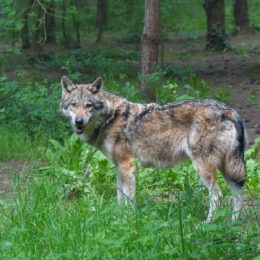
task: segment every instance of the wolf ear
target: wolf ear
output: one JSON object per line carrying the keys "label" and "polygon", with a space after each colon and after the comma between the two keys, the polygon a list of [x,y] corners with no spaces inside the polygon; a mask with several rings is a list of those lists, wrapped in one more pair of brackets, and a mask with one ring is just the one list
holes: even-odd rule
{"label": "wolf ear", "polygon": [[63,89],[63,91],[69,92],[69,93],[76,88],[76,87],[71,80],[69,80],[67,76],[63,76],[61,80],[61,85]]}
{"label": "wolf ear", "polygon": [[91,84],[90,89],[90,91],[94,94],[98,92],[99,92],[102,87],[102,81],[103,81],[101,77],[99,77]]}

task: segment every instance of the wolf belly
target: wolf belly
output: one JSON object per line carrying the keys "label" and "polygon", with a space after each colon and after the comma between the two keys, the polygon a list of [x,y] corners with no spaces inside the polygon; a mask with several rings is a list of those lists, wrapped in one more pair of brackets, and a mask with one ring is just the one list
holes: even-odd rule
{"label": "wolf belly", "polygon": [[138,158],[144,167],[149,167],[164,168],[171,167],[181,161],[188,159],[188,154],[189,154],[186,140],[179,141],[174,138],[170,138],[167,140],[162,140],[157,136],[153,137],[149,136],[146,138],[142,138],[142,143],[137,139],[133,144],[131,148],[130,148],[136,158]]}

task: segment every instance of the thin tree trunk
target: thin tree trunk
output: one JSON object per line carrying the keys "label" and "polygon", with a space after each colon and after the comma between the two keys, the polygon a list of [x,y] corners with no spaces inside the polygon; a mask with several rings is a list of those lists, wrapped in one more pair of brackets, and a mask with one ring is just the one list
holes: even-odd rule
{"label": "thin tree trunk", "polygon": [[47,11],[47,13],[45,15],[46,18],[45,19],[46,39],[46,43],[54,43],[56,42],[55,29],[55,4],[52,0],[52,2],[48,4],[46,9]]}
{"label": "thin tree trunk", "polygon": [[226,47],[226,38],[225,29],[224,4],[224,0],[205,0],[205,5],[204,5],[207,17],[207,35],[206,50],[219,50],[217,51],[224,50]]}
{"label": "thin tree trunk", "polygon": [[22,47],[22,49],[29,49],[31,46],[30,42],[29,27],[29,20],[28,22],[29,15],[31,11],[31,8],[33,4],[33,0],[29,0],[29,1],[28,5],[24,11],[23,16],[24,22],[21,33]]}
{"label": "thin tree trunk", "polygon": [[[14,47],[15,47],[15,46],[17,39],[17,33],[13,28],[12,33],[12,39],[11,46]],[[12,2],[13,6],[13,11],[14,9],[16,14],[16,0],[13,0],[13,4]]]}
{"label": "thin tree trunk", "polygon": [[96,43],[100,43],[101,41],[102,36],[105,25],[106,27],[107,21],[107,9],[108,7],[107,0],[97,0],[97,6],[96,23],[96,27],[98,30],[97,34]]}
{"label": "thin tree trunk", "polygon": [[158,63],[159,44],[160,40],[160,0],[145,0],[144,26],[142,36],[142,47],[141,70],[142,77],[141,86],[141,90],[144,97],[149,100],[155,100],[155,95],[152,90],[147,81],[147,76],[152,73],[152,68],[153,70],[154,65]]}
{"label": "thin tree trunk", "polygon": [[77,42],[76,47],[80,47],[81,42],[80,31],[80,22],[78,20],[74,18],[75,20],[74,19],[74,24],[76,31],[76,44]]}
{"label": "thin tree trunk", "polygon": [[234,12],[234,16],[235,24],[239,31],[241,31],[246,32],[250,30],[250,25],[249,20],[248,9],[247,0],[234,0],[234,6],[233,10]]}
{"label": "thin tree trunk", "polygon": [[66,4],[66,0],[63,0],[62,3],[62,19],[61,23],[62,21],[61,27],[62,25],[62,32],[63,38],[65,42],[68,40],[68,36],[66,30],[66,22],[65,22],[67,11]]}
{"label": "thin tree trunk", "polygon": [[[75,16],[77,15],[73,14],[73,24],[75,29],[76,35],[76,47],[80,47],[81,40],[80,33],[80,24],[81,26],[79,19]],[[79,0],[74,0],[72,1],[75,6],[77,10],[80,10],[81,7],[80,2]]]}
{"label": "thin tree trunk", "polygon": [[41,43],[45,41],[45,33],[43,24],[42,19],[45,16],[41,7],[36,5],[35,10],[36,17],[35,18],[33,31],[32,36],[32,47],[35,54],[36,56],[37,54],[41,48]]}

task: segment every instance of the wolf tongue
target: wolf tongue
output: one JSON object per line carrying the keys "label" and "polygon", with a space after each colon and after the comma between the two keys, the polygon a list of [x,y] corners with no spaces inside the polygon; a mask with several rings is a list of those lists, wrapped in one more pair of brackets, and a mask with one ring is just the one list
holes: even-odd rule
{"label": "wolf tongue", "polygon": [[77,127],[76,128],[76,132],[78,133],[82,133],[83,132],[83,128]]}

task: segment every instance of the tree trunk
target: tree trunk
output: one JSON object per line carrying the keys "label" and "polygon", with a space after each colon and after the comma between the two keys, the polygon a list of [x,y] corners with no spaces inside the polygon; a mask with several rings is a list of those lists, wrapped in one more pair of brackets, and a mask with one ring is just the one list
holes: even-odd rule
{"label": "tree trunk", "polygon": [[[12,29],[11,33],[12,31],[12,40],[11,45],[14,49],[17,39],[17,31],[16,33],[15,29]],[[15,13],[17,13],[16,10],[16,3],[17,5],[16,0],[13,0],[12,5],[13,3],[13,9]]]}
{"label": "tree trunk", "polygon": [[63,39],[65,42],[68,40],[68,37],[66,29],[66,25],[65,21],[67,12],[66,1],[64,0],[62,2],[62,18],[61,22]]}
{"label": "tree trunk", "polygon": [[77,19],[76,17],[76,20],[74,16],[74,24],[76,31],[76,47],[79,48],[80,46],[81,41],[80,32],[80,23]]}
{"label": "tree trunk", "polygon": [[225,3],[224,5],[224,0],[205,0],[205,5],[204,5],[207,17],[207,35],[206,50],[215,50],[220,51],[225,49],[226,47],[226,43],[225,24],[224,9]]}
{"label": "tree trunk", "polygon": [[31,46],[30,42],[29,27],[29,22],[28,20],[31,9],[33,4],[33,0],[29,0],[29,1],[28,5],[24,11],[23,16],[24,22],[21,33],[22,47],[22,49],[29,49]]}
{"label": "tree trunk", "polygon": [[46,38],[46,43],[54,43],[56,42],[55,31],[55,4],[52,0],[52,2],[48,4],[46,9],[47,11],[47,13],[45,15],[45,20]]}
{"label": "tree trunk", "polygon": [[61,21],[61,27],[63,42],[65,46],[69,46],[70,44],[71,36],[70,38],[70,33],[67,29],[66,25],[67,11],[67,2],[66,0],[62,0],[61,7],[62,16]]}
{"label": "tree trunk", "polygon": [[35,18],[33,31],[32,36],[32,47],[35,52],[37,52],[41,47],[41,43],[45,41],[45,31],[44,27],[42,23],[42,18],[44,14],[42,8],[39,6],[37,5],[34,7],[35,11]]}
{"label": "tree trunk", "polygon": [[142,47],[141,70],[142,77],[141,86],[141,90],[144,97],[149,100],[155,100],[155,95],[152,90],[147,81],[147,76],[152,73],[152,68],[153,70],[154,65],[158,63],[158,57],[160,37],[160,0],[145,0],[144,26],[142,36]]}
{"label": "tree trunk", "polygon": [[106,26],[107,22],[107,10],[108,6],[107,4],[107,0],[97,0],[97,6],[96,23],[96,27],[98,30],[97,34],[96,43],[100,43],[101,41],[102,34],[105,26]]}
{"label": "tree trunk", "polygon": [[[76,47],[79,48],[80,46],[81,41],[80,30],[80,25],[81,25],[79,20],[75,14],[73,14],[73,24],[75,29],[76,35]],[[77,11],[81,9],[82,7],[79,0],[73,0],[72,2],[75,6],[77,10]]]}
{"label": "tree trunk", "polygon": [[233,10],[234,12],[234,16],[235,24],[239,31],[241,31],[246,32],[250,30],[249,20],[248,9],[247,0],[234,0],[234,6]]}

